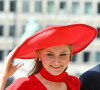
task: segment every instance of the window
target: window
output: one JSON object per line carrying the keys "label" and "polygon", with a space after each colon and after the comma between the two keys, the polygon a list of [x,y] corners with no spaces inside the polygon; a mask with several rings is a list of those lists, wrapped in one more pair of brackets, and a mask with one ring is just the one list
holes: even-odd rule
{"label": "window", "polygon": [[29,0],[22,0],[22,12],[29,12]]}
{"label": "window", "polygon": [[4,59],[3,58],[3,52],[4,51],[0,50],[0,60]]}
{"label": "window", "polygon": [[72,61],[75,62],[77,58],[77,54],[74,54],[72,58]]}
{"label": "window", "polygon": [[10,11],[12,12],[16,11],[16,1],[12,0],[14,1],[10,1]]}
{"label": "window", "polygon": [[91,52],[84,52],[83,56],[83,60],[84,62],[88,62],[89,61],[90,53]]}
{"label": "window", "polygon": [[90,2],[86,2],[85,5],[85,14],[92,14],[92,3]]}
{"label": "window", "polygon": [[73,2],[72,5],[72,14],[79,14],[79,3],[77,2]]}
{"label": "window", "polygon": [[42,11],[42,1],[38,1],[36,0],[35,3],[35,12],[37,13],[41,13]]}
{"label": "window", "polygon": [[23,35],[25,33],[25,29],[26,25],[22,25],[22,30],[21,35]]}
{"label": "window", "polygon": [[66,2],[62,1],[61,3],[60,1],[60,8],[59,13],[61,14],[65,14],[67,11],[67,6]]}
{"label": "window", "polygon": [[100,52],[96,52],[96,61],[99,62],[100,62]]}
{"label": "window", "polygon": [[97,8],[98,12],[97,10],[98,14],[100,14],[100,3],[98,3],[98,10]]}
{"label": "window", "polygon": [[0,25],[0,36],[3,36],[3,27],[4,26]]}
{"label": "window", "polygon": [[8,50],[8,55],[11,51],[13,50]]}
{"label": "window", "polygon": [[100,27],[97,28],[98,31],[97,38],[100,38]]}
{"label": "window", "polygon": [[16,30],[15,25],[11,25],[10,28],[9,36],[14,37],[15,35],[15,28]]}
{"label": "window", "polygon": [[4,9],[4,1],[0,1],[0,11],[3,11]]}
{"label": "window", "polygon": [[48,1],[47,10],[48,13],[54,13],[54,1]]}

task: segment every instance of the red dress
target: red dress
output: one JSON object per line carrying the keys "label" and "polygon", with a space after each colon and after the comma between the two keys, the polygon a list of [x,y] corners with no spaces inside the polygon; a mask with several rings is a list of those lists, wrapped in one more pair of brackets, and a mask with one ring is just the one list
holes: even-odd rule
{"label": "red dress", "polygon": [[[47,88],[42,84],[40,80],[38,80],[34,75],[30,75],[32,76],[20,78],[14,81],[6,90],[47,90]],[[65,82],[66,82],[68,88],[66,89],[69,90],[80,90],[80,82],[78,78],[70,75],[68,75],[68,76]]]}

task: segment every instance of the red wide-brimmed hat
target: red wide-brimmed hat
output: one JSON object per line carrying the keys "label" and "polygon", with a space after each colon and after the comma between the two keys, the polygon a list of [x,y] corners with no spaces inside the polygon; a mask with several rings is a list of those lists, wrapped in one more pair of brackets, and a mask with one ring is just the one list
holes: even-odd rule
{"label": "red wide-brimmed hat", "polygon": [[71,24],[73,25],[59,26],[51,26],[47,27],[31,36],[24,41],[17,49],[14,55],[13,54],[13,59],[16,58],[27,59],[31,59],[36,57],[36,53],[35,52],[36,50],[48,47],[59,45],[64,45],[71,44],[72,46],[72,54],[75,54],[81,51],[87,47],[97,35],[97,33],[98,33],[96,29],[88,25],[82,24]]}

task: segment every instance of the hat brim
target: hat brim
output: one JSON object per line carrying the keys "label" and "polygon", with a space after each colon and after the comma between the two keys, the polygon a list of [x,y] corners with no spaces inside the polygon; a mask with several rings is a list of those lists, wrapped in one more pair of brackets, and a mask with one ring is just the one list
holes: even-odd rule
{"label": "hat brim", "polygon": [[96,29],[88,25],[82,24],[71,24],[73,25],[61,26],[51,26],[47,27],[44,29],[36,33],[25,40],[17,49],[14,55],[13,54],[13,59],[16,58],[27,59],[31,59],[36,57],[36,53],[35,52],[36,50],[48,47],[59,45],[64,45],[71,44],[72,46],[72,54],[75,54],[81,51],[87,47],[97,35],[97,33],[98,33]]}

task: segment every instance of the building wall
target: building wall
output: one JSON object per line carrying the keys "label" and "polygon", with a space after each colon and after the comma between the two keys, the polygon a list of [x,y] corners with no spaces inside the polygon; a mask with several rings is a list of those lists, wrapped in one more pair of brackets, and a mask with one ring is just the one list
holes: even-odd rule
{"label": "building wall", "polygon": [[[24,28],[28,21],[29,17],[35,17],[37,21],[41,26],[43,28],[50,25],[65,25],[77,23],[81,23],[90,25],[98,29],[98,30],[100,34],[100,0],[0,0],[0,55],[1,59],[0,60],[3,60],[7,55],[15,46],[19,44],[19,41],[22,34],[23,34]],[[88,48],[76,55],[76,60],[74,59],[71,61],[75,62],[74,61],[78,63],[96,63],[100,61],[98,58],[100,58],[100,51],[99,49],[100,45],[99,40],[100,42],[100,35],[98,34],[97,38],[90,44]],[[73,57],[75,58],[75,56]]]}

